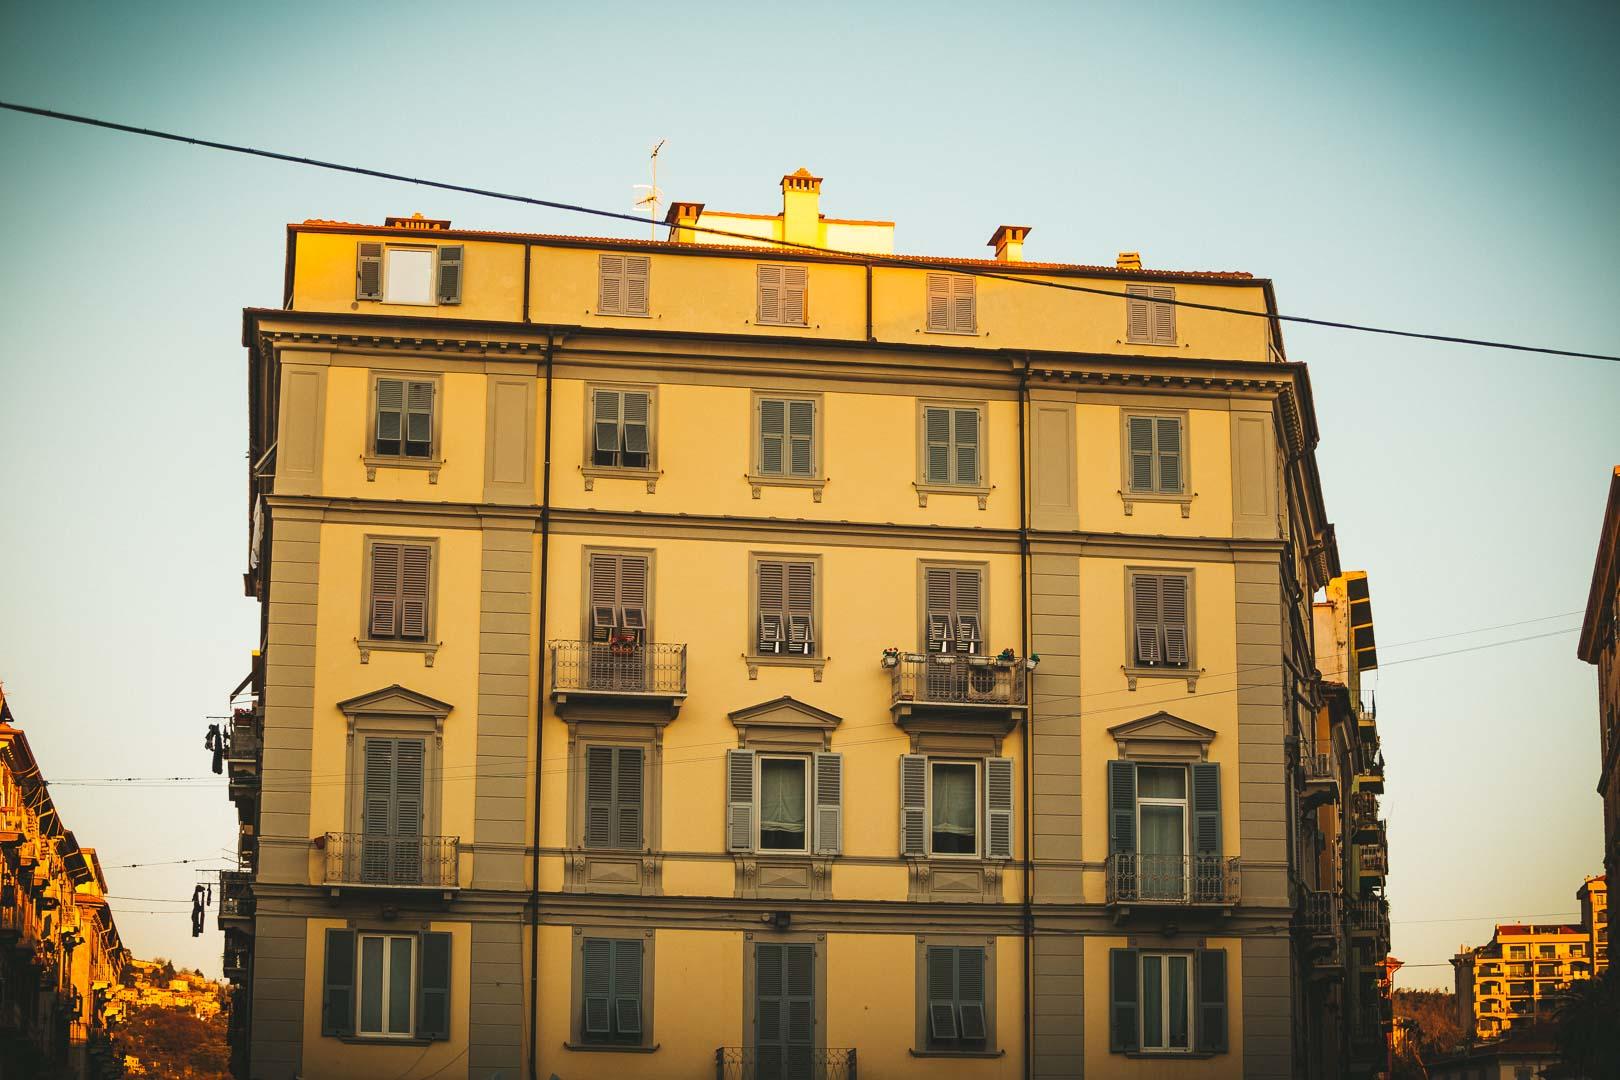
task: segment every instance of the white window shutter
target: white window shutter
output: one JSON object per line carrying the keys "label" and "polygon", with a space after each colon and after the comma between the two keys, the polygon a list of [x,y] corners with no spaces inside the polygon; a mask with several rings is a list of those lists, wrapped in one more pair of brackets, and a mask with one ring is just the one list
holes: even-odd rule
{"label": "white window shutter", "polygon": [[942,331],[951,329],[951,288],[949,275],[930,273],[927,277],[927,328],[931,331]]}
{"label": "white window shutter", "polygon": [[727,850],[734,852],[750,852],[754,850],[754,751],[743,749],[728,749],[726,753],[727,783]]}
{"label": "white window shutter", "polygon": [[814,754],[815,836],[815,850],[817,854],[836,855],[842,853],[842,757],[840,753],[824,752]]}
{"label": "white window shutter", "polygon": [[782,286],[781,299],[782,303],[780,321],[787,325],[804,325],[806,321],[807,301],[807,269],[802,266],[781,267]]}
{"label": "white window shutter", "polygon": [[1176,309],[1173,303],[1175,292],[1172,286],[1153,287],[1147,292],[1157,300],[1173,302],[1169,303],[1155,303],[1150,305],[1152,325],[1151,339],[1154,344],[1174,344],[1176,340]]}
{"label": "white window shutter", "polygon": [[1152,319],[1149,311],[1148,290],[1141,287],[1132,286],[1127,288],[1127,341],[1133,343],[1149,343],[1152,339]]}
{"label": "white window shutter", "polygon": [[757,268],[758,300],[757,322],[768,324],[782,323],[782,268],[777,266],[762,266]]}
{"label": "white window shutter", "polygon": [[976,327],[976,280],[970,276],[956,276],[953,280],[951,299],[950,328],[955,331],[963,333],[972,333]]}
{"label": "white window shutter", "polygon": [[624,264],[623,313],[627,315],[648,315],[648,288],[650,265],[650,258],[645,256],[624,256]]}

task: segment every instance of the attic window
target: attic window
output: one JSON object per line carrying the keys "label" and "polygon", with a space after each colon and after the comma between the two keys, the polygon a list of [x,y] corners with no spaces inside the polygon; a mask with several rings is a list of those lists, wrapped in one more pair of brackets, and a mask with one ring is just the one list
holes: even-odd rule
{"label": "attic window", "polygon": [[385,302],[399,304],[430,305],[434,303],[434,251],[430,248],[390,247],[386,249]]}

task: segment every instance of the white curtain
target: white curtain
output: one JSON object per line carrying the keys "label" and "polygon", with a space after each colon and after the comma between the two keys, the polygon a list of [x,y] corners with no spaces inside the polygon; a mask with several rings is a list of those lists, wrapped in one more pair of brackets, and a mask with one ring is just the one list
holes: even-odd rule
{"label": "white curtain", "polygon": [[804,762],[766,759],[761,766],[760,826],[762,831],[777,831],[804,834],[806,819],[806,778]]}
{"label": "white curtain", "polygon": [[971,838],[975,835],[976,814],[975,770],[970,766],[935,766],[933,778],[933,828],[935,832]]}

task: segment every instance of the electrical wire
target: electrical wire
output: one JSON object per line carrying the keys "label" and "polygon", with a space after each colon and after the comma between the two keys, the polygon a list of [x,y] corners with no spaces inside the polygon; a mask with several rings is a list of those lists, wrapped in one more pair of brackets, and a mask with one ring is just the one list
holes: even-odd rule
{"label": "electrical wire", "polygon": [[[648,219],[638,215],[402,174],[124,124],[81,115],[0,100],[0,109],[44,118],[304,166],[597,217],[645,225]],[[1446,334],[1396,329],[1329,319],[1273,313],[1179,299],[1155,299],[1155,303],[1355,332],[1539,354],[1620,362],[1620,355],[1559,349]],[[767,238],[704,226],[693,231],[706,235],[753,241],[756,245],[833,255],[853,262],[914,268],[938,268],[940,261],[912,257],[845,252],[819,245]],[[966,275],[1125,300],[1126,292],[1034,278],[975,266],[956,266],[957,271]]]}

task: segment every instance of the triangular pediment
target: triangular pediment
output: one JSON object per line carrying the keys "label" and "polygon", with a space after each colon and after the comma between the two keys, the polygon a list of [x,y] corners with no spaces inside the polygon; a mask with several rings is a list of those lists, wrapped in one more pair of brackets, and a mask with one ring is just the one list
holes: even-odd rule
{"label": "triangular pediment", "polygon": [[400,685],[395,684],[338,703],[338,708],[350,717],[363,716],[429,716],[442,720],[453,709],[452,705]]}
{"label": "triangular pediment", "polygon": [[1122,757],[1159,757],[1207,759],[1209,745],[1217,736],[1216,731],[1163,711],[1117,725],[1108,730],[1115,739]]}
{"label": "triangular pediment", "polygon": [[802,702],[787,695],[729,713],[730,720],[739,727],[770,726],[825,729],[832,730],[841,723],[841,718]]}

